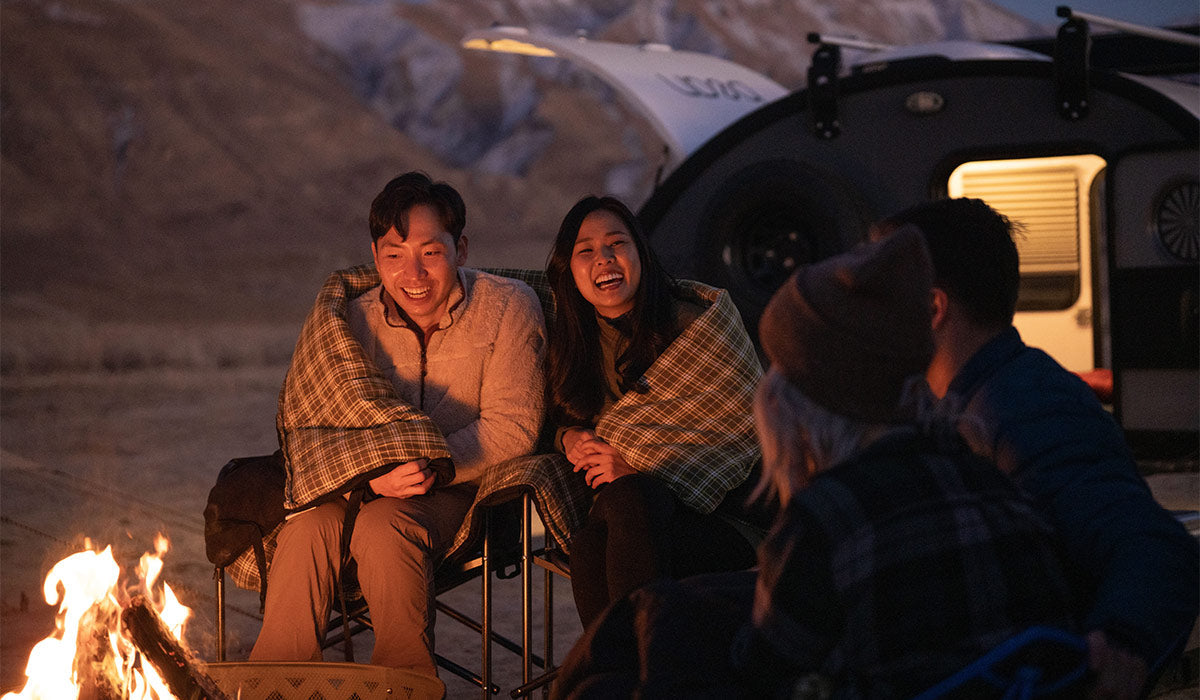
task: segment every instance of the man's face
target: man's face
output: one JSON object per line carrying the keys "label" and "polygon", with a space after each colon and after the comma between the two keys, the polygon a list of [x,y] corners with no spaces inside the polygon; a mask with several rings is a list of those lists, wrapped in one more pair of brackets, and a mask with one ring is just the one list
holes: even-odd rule
{"label": "man's face", "polygon": [[408,235],[404,240],[394,227],[372,244],[373,257],[384,287],[405,313],[422,329],[427,331],[435,327],[446,312],[450,295],[458,285],[457,268],[466,261],[467,239],[461,235],[457,247],[450,232],[445,231],[435,212],[427,206],[417,205],[408,212]]}

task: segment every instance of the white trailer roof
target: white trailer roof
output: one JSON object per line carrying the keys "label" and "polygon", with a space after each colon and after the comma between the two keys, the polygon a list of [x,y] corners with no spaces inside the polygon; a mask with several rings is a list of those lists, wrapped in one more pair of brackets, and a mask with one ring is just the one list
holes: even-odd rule
{"label": "white trailer roof", "polygon": [[707,141],[739,118],[786,95],[787,89],[755,71],[715,56],[673,49],[663,44],[624,44],[536,33],[518,27],[498,27],[470,33],[462,40],[463,47],[539,56],[557,56],[568,59],[594,72],[615,88],[629,104],[650,122],[668,149],[663,174],[670,172]]}

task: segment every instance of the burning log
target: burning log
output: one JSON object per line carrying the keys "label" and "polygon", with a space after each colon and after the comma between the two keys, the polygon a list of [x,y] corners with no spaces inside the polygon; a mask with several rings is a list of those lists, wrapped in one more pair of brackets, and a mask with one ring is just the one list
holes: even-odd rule
{"label": "burning log", "polygon": [[229,699],[182,644],[174,638],[155,610],[152,604],[142,596],[135,596],[121,615],[121,620],[134,645],[158,672],[175,696],[192,700],[227,700]]}
{"label": "burning log", "polygon": [[120,609],[108,598],[93,605],[81,620],[78,630],[77,648],[74,662],[79,682],[79,700],[122,700],[124,684],[118,673],[121,662],[110,638],[110,630],[115,629]]}

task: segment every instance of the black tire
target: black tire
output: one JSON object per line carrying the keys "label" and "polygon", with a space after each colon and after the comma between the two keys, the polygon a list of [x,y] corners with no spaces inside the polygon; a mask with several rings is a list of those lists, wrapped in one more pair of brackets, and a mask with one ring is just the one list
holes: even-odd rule
{"label": "black tire", "polygon": [[875,214],[846,181],[798,162],[783,159],[756,163],[736,173],[714,195],[701,221],[697,267],[701,280],[729,290],[753,335],[758,318],[773,293],[797,268],[845,251],[864,238]]}

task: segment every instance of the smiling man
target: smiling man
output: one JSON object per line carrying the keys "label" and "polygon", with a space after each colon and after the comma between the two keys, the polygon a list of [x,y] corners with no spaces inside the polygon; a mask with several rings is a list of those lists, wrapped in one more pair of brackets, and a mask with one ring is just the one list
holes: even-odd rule
{"label": "smiling man", "polygon": [[456,241],[444,230],[436,211],[426,205],[417,205],[408,212],[407,235],[401,234],[393,225],[372,244],[373,257],[382,281],[383,290],[414,325],[427,335],[435,329],[449,307],[451,295],[463,289],[457,277],[457,268],[465,262],[468,239],[461,234]]}
{"label": "smiling man", "polygon": [[297,511],[283,526],[270,568],[263,628],[251,655],[251,660],[318,660],[339,574],[351,556],[374,623],[376,640],[371,663],[436,673],[433,656],[434,607],[431,590],[433,572],[464,519],[483,473],[492,465],[533,451],[542,420],[545,331],[541,308],[533,291],[524,283],[466,268],[465,205],[456,190],[421,173],[408,173],[391,180],[372,203],[369,220],[375,266],[334,272],[323,288],[301,334],[279,402],[278,430],[289,473],[284,505]]}

